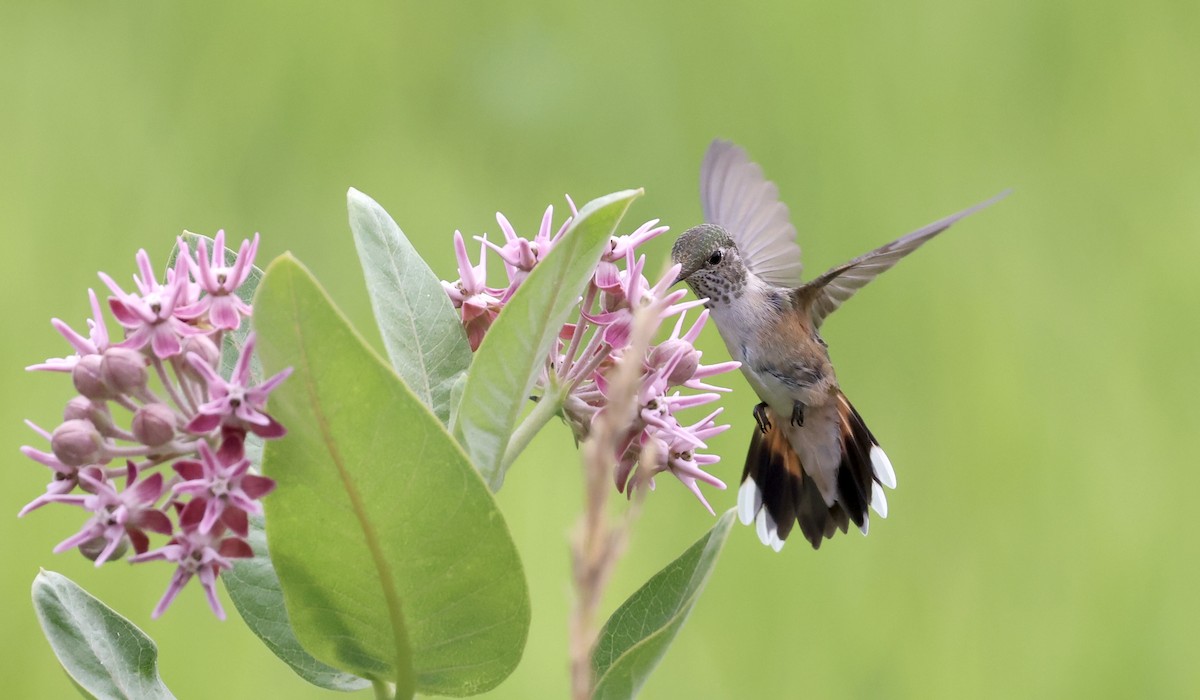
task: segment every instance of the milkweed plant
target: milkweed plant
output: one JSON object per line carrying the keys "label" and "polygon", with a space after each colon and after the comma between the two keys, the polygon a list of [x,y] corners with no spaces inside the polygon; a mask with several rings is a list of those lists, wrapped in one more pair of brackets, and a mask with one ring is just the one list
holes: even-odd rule
{"label": "milkweed plant", "polygon": [[[226,246],[226,236],[185,233],[158,254],[167,264],[158,272],[148,251],[138,251],[131,285],[101,271],[83,327],[52,319],[70,354],[30,365],[28,370],[55,376],[73,392],[57,425],[28,420],[32,438],[20,452],[49,473],[49,484],[17,514],[37,527],[64,529],[54,553],[77,552],[100,567],[124,560],[163,580],[164,592],[151,614],[169,625],[171,604],[193,587],[202,592],[216,618],[226,619],[216,583],[220,579],[242,620],[284,662],[309,683],[338,692],[372,687],[378,698],[479,694],[500,684],[520,662],[531,618],[525,570],[493,495],[532,437],[558,417],[580,446],[584,508],[569,544],[576,603],[565,626],[573,698],[632,698],[661,659],[698,597],[731,527],[730,513],[629,597],[603,625],[597,623],[602,594],[645,495],[665,480],[679,484],[713,514],[704,490],[726,488],[709,470],[718,460],[706,443],[724,430],[714,377],[738,367],[736,362],[705,364],[694,343],[708,319],[701,300],[685,301],[675,266],[655,276],[640,246],[667,231],[657,220],[621,230],[621,219],[640,191],[619,192],[568,210],[558,223],[552,206],[526,236],[498,213],[499,236],[453,234],[457,270],[432,271],[388,214],[374,200],[351,188],[348,198],[350,223],[387,359],[365,343],[308,270],[288,253],[259,267],[259,237]],[[62,575],[43,570],[33,582],[34,607],[54,652],[76,686],[87,697],[174,698],[157,671],[157,646],[144,632]],[[613,492],[627,496],[627,506],[610,507]]]}

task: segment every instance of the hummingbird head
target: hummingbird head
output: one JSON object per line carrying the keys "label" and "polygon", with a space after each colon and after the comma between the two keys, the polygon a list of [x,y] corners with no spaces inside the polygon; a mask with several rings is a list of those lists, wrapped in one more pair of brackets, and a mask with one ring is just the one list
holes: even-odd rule
{"label": "hummingbird head", "polygon": [[676,282],[685,281],[699,297],[709,297],[711,303],[721,302],[728,303],[731,296],[740,296],[740,291],[746,282],[746,270],[732,237],[718,225],[706,223],[688,229],[678,238],[672,249],[672,260],[682,267]]}

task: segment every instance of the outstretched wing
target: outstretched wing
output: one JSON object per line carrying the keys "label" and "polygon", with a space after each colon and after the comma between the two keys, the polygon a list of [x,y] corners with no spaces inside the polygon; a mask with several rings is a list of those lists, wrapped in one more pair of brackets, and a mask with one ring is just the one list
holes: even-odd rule
{"label": "outstretched wing", "polygon": [[777,186],[765,179],[760,166],[750,161],[744,150],[728,141],[714,140],[706,153],[701,170],[701,198],[706,222],[721,225],[732,237],[745,264],[753,273],[773,285],[793,288],[799,284],[802,269],[800,249],[796,242],[796,230],[790,222],[787,207],[779,201]]}
{"label": "outstretched wing", "polygon": [[856,292],[880,274],[895,265],[898,261],[959,220],[988,206],[1007,196],[1011,191],[1006,190],[993,198],[935,222],[894,241],[830,270],[801,288],[797,293],[814,296],[810,313],[815,326],[819,327],[825,318]]}

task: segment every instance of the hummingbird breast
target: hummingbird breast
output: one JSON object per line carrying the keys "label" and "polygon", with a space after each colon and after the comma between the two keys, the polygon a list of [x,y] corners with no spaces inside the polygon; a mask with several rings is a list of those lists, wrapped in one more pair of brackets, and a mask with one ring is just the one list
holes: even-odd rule
{"label": "hummingbird breast", "polygon": [[825,345],[812,326],[806,311],[795,306],[788,291],[761,284],[745,286],[743,293],[727,301],[715,301],[711,307],[711,315],[733,359],[742,363],[741,370],[759,397],[782,415],[789,415],[795,403],[816,408],[825,404],[837,393],[836,378]]}

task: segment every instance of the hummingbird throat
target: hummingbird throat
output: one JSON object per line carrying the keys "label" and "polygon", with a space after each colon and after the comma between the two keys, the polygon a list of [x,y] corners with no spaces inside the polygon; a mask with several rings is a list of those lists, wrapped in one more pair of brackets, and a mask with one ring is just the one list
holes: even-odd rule
{"label": "hummingbird throat", "polygon": [[743,296],[747,282],[747,272],[744,266],[728,264],[718,269],[701,271],[692,275],[688,282],[697,296],[703,298],[709,298],[706,307],[711,308],[717,304],[727,305]]}

